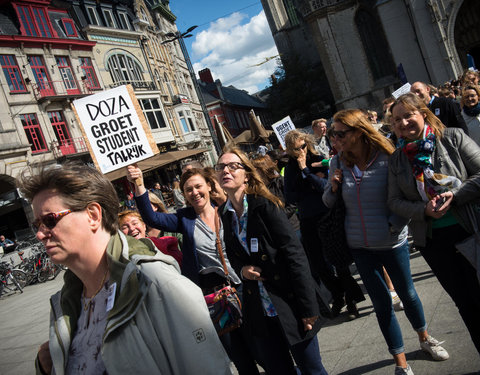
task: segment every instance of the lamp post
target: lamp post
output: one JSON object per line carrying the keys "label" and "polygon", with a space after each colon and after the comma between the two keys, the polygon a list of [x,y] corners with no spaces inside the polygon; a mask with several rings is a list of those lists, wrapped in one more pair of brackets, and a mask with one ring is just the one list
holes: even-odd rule
{"label": "lamp post", "polygon": [[216,134],[214,130],[202,95],[197,81],[193,67],[191,63],[187,49],[184,42],[184,38],[188,38],[192,36],[191,32],[198,27],[197,25],[189,27],[186,32],[182,33],[178,31],[174,33],[172,32],[166,34],[165,36],[172,39],[164,40],[162,44],[173,42],[177,40],[179,41],[179,44],[188,68],[201,107],[204,115],[207,126],[211,134],[212,138],[217,153],[218,155],[221,151],[220,145]]}

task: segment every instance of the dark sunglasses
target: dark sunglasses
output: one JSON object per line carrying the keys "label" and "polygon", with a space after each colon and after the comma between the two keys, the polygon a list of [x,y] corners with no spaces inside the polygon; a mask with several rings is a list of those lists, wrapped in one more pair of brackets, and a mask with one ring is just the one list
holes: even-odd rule
{"label": "dark sunglasses", "polygon": [[303,144],[299,147],[298,148],[294,148],[294,151],[299,151],[305,149],[307,146],[307,144],[305,143]]}
{"label": "dark sunglasses", "polygon": [[40,226],[43,224],[46,228],[50,229],[50,230],[54,228],[61,218],[73,212],[73,211],[69,209],[67,210],[66,210],[54,213],[49,213],[41,216],[32,223],[32,229],[36,234],[39,230]]}
{"label": "dark sunglasses", "polygon": [[349,129],[341,131],[337,131],[333,130],[331,133],[332,138],[333,137],[337,137],[341,139],[345,138],[346,134],[349,132],[353,131],[355,129]]}
{"label": "dark sunglasses", "polygon": [[222,163],[216,164],[214,168],[216,172],[220,172],[224,170],[226,166],[230,170],[228,171],[233,172],[239,169],[244,169],[244,165],[242,163],[238,162],[232,162],[228,163]]}

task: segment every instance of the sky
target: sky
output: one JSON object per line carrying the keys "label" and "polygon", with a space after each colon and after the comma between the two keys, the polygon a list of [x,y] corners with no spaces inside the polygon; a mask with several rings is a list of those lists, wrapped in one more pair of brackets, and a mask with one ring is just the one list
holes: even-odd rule
{"label": "sky", "polygon": [[252,94],[269,86],[269,78],[276,68],[276,57],[265,63],[265,59],[279,55],[275,45],[260,1],[248,0],[214,0],[170,0],[170,8],[177,18],[176,23],[180,33],[185,31],[194,24],[200,26],[193,31],[193,37],[184,39],[194,68],[195,72],[208,67],[211,71],[214,79],[220,79],[223,85],[227,86],[231,85],[247,91]]}

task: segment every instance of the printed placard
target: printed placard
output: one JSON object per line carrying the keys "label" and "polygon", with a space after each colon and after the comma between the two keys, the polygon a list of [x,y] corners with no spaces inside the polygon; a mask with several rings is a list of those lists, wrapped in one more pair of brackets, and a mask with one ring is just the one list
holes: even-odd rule
{"label": "printed placard", "polygon": [[285,141],[285,137],[288,132],[292,130],[296,129],[289,115],[281,120],[272,125],[272,127],[281,145],[284,150],[286,149]]}
{"label": "printed placard", "polygon": [[407,82],[407,83],[402,86],[391,94],[396,99],[402,95],[410,92],[411,84]]}
{"label": "printed placard", "polygon": [[128,165],[153,156],[159,152],[152,136],[147,122],[130,85],[128,86],[121,86],[73,101],[72,107],[82,128],[83,135],[87,140],[90,153],[97,168],[104,174],[119,169]]}

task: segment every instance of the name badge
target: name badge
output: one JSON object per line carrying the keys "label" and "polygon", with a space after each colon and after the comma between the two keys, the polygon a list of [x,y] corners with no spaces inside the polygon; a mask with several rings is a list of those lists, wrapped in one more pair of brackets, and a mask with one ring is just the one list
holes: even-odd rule
{"label": "name badge", "polygon": [[435,108],[435,115],[438,116],[440,115],[440,108]]}
{"label": "name badge", "polygon": [[250,249],[251,253],[257,253],[258,251],[258,239],[256,238],[251,238],[250,243]]}
{"label": "name badge", "polygon": [[108,296],[106,310],[108,312],[113,308],[114,304],[116,289],[116,282],[113,283],[113,284],[109,286],[108,292]]}

